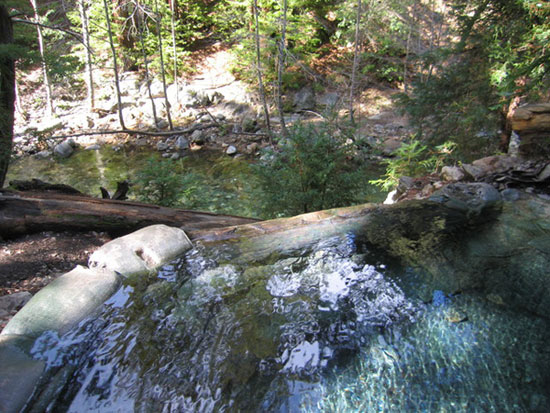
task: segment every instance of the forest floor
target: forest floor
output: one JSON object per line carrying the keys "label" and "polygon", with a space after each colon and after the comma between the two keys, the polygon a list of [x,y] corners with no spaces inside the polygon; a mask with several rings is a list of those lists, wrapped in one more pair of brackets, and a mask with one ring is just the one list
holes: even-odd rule
{"label": "forest floor", "polygon": [[[93,232],[81,233],[59,232],[44,232],[28,235],[12,240],[0,240],[0,297],[18,292],[26,291],[34,294],[54,279],[78,265],[86,265],[90,254],[110,239],[107,234]],[[407,121],[392,108],[391,95],[398,91],[384,86],[374,85],[366,89],[358,99],[361,103],[357,109],[357,118],[366,120],[360,132],[365,135],[375,134],[389,140],[399,141],[407,132]],[[230,56],[228,51],[222,47],[214,47],[206,51],[197,52],[195,67],[197,71],[185,81],[199,88],[211,89],[216,85],[232,85],[237,93],[243,93],[242,83],[235,80],[228,70]],[[20,129],[39,122],[41,118],[37,102],[45,100],[40,97],[40,91],[35,88],[39,86],[39,72],[34,72],[29,76],[19,82],[24,85],[20,88],[22,105],[30,108],[25,117],[18,115],[16,127]],[[0,317],[0,331],[13,314],[7,317]],[[82,116],[84,108],[71,108],[72,112]]]}

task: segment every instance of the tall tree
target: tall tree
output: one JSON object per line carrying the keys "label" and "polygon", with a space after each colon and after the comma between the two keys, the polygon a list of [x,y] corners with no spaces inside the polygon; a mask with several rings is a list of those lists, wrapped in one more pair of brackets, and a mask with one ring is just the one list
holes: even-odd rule
{"label": "tall tree", "polygon": [[359,63],[360,34],[360,26],[361,20],[362,4],[361,0],[357,0],[356,7],[355,37],[354,57],[353,62],[352,71],[349,94],[350,94],[349,101],[349,111],[350,121],[353,125],[355,123],[354,116],[354,94],[356,86],[356,80]]}
{"label": "tall tree", "polygon": [[5,6],[0,4],[0,188],[2,188],[5,180],[11,154],[13,135],[14,112],[15,92],[15,61],[8,47],[13,43],[13,28],[11,18]]}
{"label": "tall tree", "polygon": [[117,94],[117,99],[119,119],[120,125],[122,129],[126,129],[124,122],[122,107],[121,93],[120,88],[120,83],[119,79],[118,70],[117,56],[113,38],[110,17],[110,11],[109,6],[106,0],[104,0],[104,10],[106,19],[108,35],[110,47],[112,52],[114,73],[115,81],[115,86]]}
{"label": "tall tree", "polygon": [[161,28],[161,14],[159,13],[158,0],[155,0],[155,7],[156,21],[158,37],[158,45],[160,58],[161,72],[161,76],[163,85],[163,89],[165,101],[167,117],[170,129],[170,131],[174,129],[171,117],[170,106],[167,94],[166,78],[165,73],[165,68],[163,54],[163,48]]}
{"label": "tall tree", "polygon": [[255,38],[256,60],[256,65],[257,75],[259,86],[260,97],[262,101],[266,123],[269,135],[271,136],[271,128],[269,112],[263,81],[261,63],[261,55],[260,40],[259,25],[258,8],[258,4],[257,0],[253,0],[253,13],[255,25]]}
{"label": "tall tree", "polygon": [[283,3],[281,21],[280,25],[281,27],[281,38],[279,43],[278,66],[278,78],[277,85],[278,83],[277,99],[281,128],[282,133],[284,137],[288,137],[288,129],[287,131],[284,115],[282,99],[283,78],[283,74],[285,65],[286,55],[286,40],[287,18],[287,11],[288,5],[287,0],[282,0]]}
{"label": "tall tree", "polygon": [[[44,44],[42,29],[40,25],[36,25],[38,40],[39,50],[40,54],[43,73],[43,79],[44,85],[46,92],[46,102],[47,114],[50,118],[54,113],[54,108],[53,104],[51,84],[49,79],[47,63],[46,62]],[[35,0],[30,0],[33,9],[35,22],[40,24],[40,14],[39,16],[37,1]]]}
{"label": "tall tree", "polygon": [[85,80],[87,88],[87,95],[88,107],[90,111],[94,108],[95,104],[94,91],[91,48],[90,43],[89,23],[88,16],[88,9],[89,5],[87,0],[79,0],[78,3],[82,29],[82,36],[86,61],[85,70]]}

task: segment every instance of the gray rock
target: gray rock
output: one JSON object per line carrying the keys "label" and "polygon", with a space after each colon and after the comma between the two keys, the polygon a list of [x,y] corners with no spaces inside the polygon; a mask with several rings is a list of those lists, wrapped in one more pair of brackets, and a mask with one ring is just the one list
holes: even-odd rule
{"label": "gray rock", "polygon": [[441,176],[444,180],[449,181],[461,181],[465,176],[463,171],[460,167],[454,166],[444,166],[442,169]]}
{"label": "gray rock", "polygon": [[54,154],[62,158],[67,158],[71,156],[74,151],[73,147],[68,141],[64,141],[64,142],[57,144],[54,148]]}
{"label": "gray rock", "polygon": [[397,191],[400,195],[404,193],[409,189],[413,187],[415,182],[414,178],[406,176],[401,176],[399,179],[397,189]]}
{"label": "gray rock", "polygon": [[226,154],[231,155],[235,155],[237,152],[237,148],[235,146],[231,145],[226,149]]}
{"label": "gray rock", "polygon": [[166,158],[167,159],[172,157],[172,153],[171,153],[166,152],[162,154],[162,158]]}
{"label": "gray rock", "polygon": [[171,154],[170,159],[175,160],[176,160],[180,159],[181,155],[180,154],[176,152],[176,153]]}
{"label": "gray rock", "polygon": [[550,162],[539,174],[536,178],[540,181],[544,181],[550,178]]}
{"label": "gray rock", "polygon": [[191,135],[190,137],[191,141],[192,142],[196,144],[201,145],[204,143],[204,132],[201,130],[195,130]]}
{"label": "gray rock", "polygon": [[293,102],[293,106],[298,110],[309,110],[314,109],[316,104],[315,97],[314,93],[312,88],[308,87],[304,87],[297,92],[294,97]]}
{"label": "gray rock", "polygon": [[484,219],[491,215],[492,212],[499,212],[502,199],[498,190],[486,183],[454,183],[448,185],[434,193],[429,199],[432,201],[444,204],[448,208],[453,209],[465,214],[470,218],[482,217]]}
{"label": "gray rock", "polygon": [[175,148],[180,151],[186,150],[190,148],[189,142],[187,138],[183,136],[179,136],[176,141],[175,144]]}
{"label": "gray rock", "polygon": [[45,365],[44,361],[35,360],[24,352],[17,346],[12,343],[20,338],[4,335],[0,337],[0,411],[4,413],[15,413],[20,412],[31,395],[43,372]]}
{"label": "gray rock", "polygon": [[34,157],[37,159],[45,159],[49,158],[52,154],[52,152],[48,150],[44,150],[35,154]]}
{"label": "gray rock", "polygon": [[148,141],[146,137],[140,137],[135,141],[135,145],[139,147],[142,147],[147,145],[148,143]]}
{"label": "gray rock", "polygon": [[119,288],[121,280],[118,275],[110,271],[92,270],[78,265],[74,270],[59,277],[37,293],[9,322],[0,335],[14,334],[36,337],[49,330],[57,331],[61,335],[67,331],[87,316],[106,300]]}
{"label": "gray rock", "polygon": [[158,142],[156,146],[157,150],[160,151],[165,151],[169,149],[169,145],[167,143],[163,142]]}
{"label": "gray rock", "polygon": [[183,230],[163,225],[154,225],[139,230],[127,235],[108,242],[90,256],[88,264],[90,268],[107,269],[127,276],[142,275],[150,272],[189,249],[193,246]]}
{"label": "gray rock", "polygon": [[158,129],[166,129],[169,125],[168,121],[162,119],[158,121],[156,126],[157,126]]}
{"label": "gray rock", "polygon": [[340,100],[340,95],[336,92],[325,92],[318,100],[319,104],[320,104],[329,108],[331,108],[335,106]]}
{"label": "gray rock", "polygon": [[513,202],[519,200],[521,197],[521,192],[516,189],[510,188],[509,188],[502,191],[501,194],[503,200],[509,202]]}
{"label": "gray rock", "polygon": [[19,310],[21,308],[32,298],[32,294],[28,292],[19,292],[11,294],[0,297],[0,311],[4,311],[8,313],[15,310]]}
{"label": "gray rock", "polygon": [[85,148],[85,150],[96,151],[101,149],[101,146],[98,144],[95,144],[91,145]]}
{"label": "gray rock", "polygon": [[463,171],[465,172],[466,176],[474,180],[478,180],[479,179],[485,175],[485,171],[483,168],[469,164],[463,164],[462,167]]}

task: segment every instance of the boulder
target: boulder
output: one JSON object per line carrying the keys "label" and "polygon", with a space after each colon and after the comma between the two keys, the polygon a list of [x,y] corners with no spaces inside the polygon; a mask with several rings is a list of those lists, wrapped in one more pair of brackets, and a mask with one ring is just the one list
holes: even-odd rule
{"label": "boulder", "polygon": [[56,145],[53,150],[54,154],[61,158],[67,158],[71,156],[74,151],[74,149],[72,145],[67,140]]}
{"label": "boulder", "polygon": [[154,225],[139,230],[127,235],[108,242],[90,256],[88,264],[91,269],[104,269],[119,273],[126,276],[144,275],[153,271],[163,264],[192,248],[192,244],[183,230],[165,225]]}
{"label": "boulder", "polygon": [[20,412],[33,393],[36,384],[39,380],[45,368],[45,361],[35,360],[14,344],[20,338],[4,335],[0,337],[0,411],[4,413],[15,413]]}
{"label": "boulder", "polygon": [[1,317],[3,312],[8,314],[13,311],[19,310],[21,308],[32,298],[32,294],[28,292],[19,292],[11,294],[0,297],[0,315]]}
{"label": "boulder", "polygon": [[538,104],[530,104],[518,107],[511,115],[512,130],[519,132],[540,131],[546,131],[550,132],[550,103],[540,103]]}
{"label": "boulder", "polygon": [[187,138],[183,136],[179,136],[176,140],[174,147],[179,151],[183,151],[189,149],[190,146]]}
{"label": "boulder", "polygon": [[293,105],[296,110],[311,110],[315,108],[316,104],[315,95],[313,89],[310,87],[304,87],[297,92],[294,97],[293,101]]}
{"label": "boulder", "polygon": [[463,180],[465,176],[464,172],[461,167],[453,166],[445,166],[442,168],[441,177],[446,181],[459,181]]}
{"label": "boulder", "polygon": [[92,270],[78,265],[74,270],[59,277],[36,294],[10,321],[0,335],[24,335],[30,337],[37,337],[46,331],[51,330],[63,334],[91,313],[114,293],[119,288],[121,280],[119,276],[111,271],[102,271]]}

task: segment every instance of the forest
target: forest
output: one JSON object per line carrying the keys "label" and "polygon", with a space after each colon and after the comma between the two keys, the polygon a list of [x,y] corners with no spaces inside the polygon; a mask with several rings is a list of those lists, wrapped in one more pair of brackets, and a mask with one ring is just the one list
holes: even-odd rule
{"label": "forest", "polygon": [[[235,133],[256,136],[262,156],[256,166],[270,210],[265,216],[284,215],[352,204],[365,200],[358,187],[366,163],[380,162],[386,170],[379,179],[369,180],[386,190],[394,189],[400,176],[421,176],[440,171],[444,165],[455,165],[492,154],[507,152],[511,130],[510,113],[522,104],[549,101],[549,72],[550,2],[523,0],[490,1],[382,0],[189,0],[109,0],[3,1],[0,7],[0,104],[1,114],[0,185],[4,185],[13,148],[15,120],[55,119],[62,110],[80,101],[90,114],[99,112],[103,81],[114,85],[110,99],[116,99],[117,122],[111,128],[91,128],[71,134],[111,134],[137,140],[141,136],[173,137],[193,128],[196,120],[183,113],[186,107],[178,106],[168,88],[176,90],[197,72],[197,66],[212,45],[221,45],[233,58],[229,72],[253,94],[254,118],[246,119],[239,130],[219,122],[207,110],[217,97],[194,91],[194,104],[205,110],[220,135]],[[390,90],[391,107],[396,116],[406,116],[409,127],[397,150],[386,153],[364,132],[370,121],[364,102],[366,90]],[[186,179],[173,172],[174,167],[160,162],[150,163],[141,176],[141,200],[166,205],[181,205]],[[146,88],[153,116],[149,123],[129,122],[124,113],[126,91],[121,77],[134,72]],[[296,97],[305,92],[329,97],[330,104],[296,107]],[[35,137],[45,149],[59,143],[59,131],[47,131]],[[31,88],[24,83],[30,72],[40,73]],[[310,111],[315,121],[294,116],[297,111],[303,115]],[[161,89],[154,98],[153,85]],[[23,97],[37,93],[32,101]]]}

